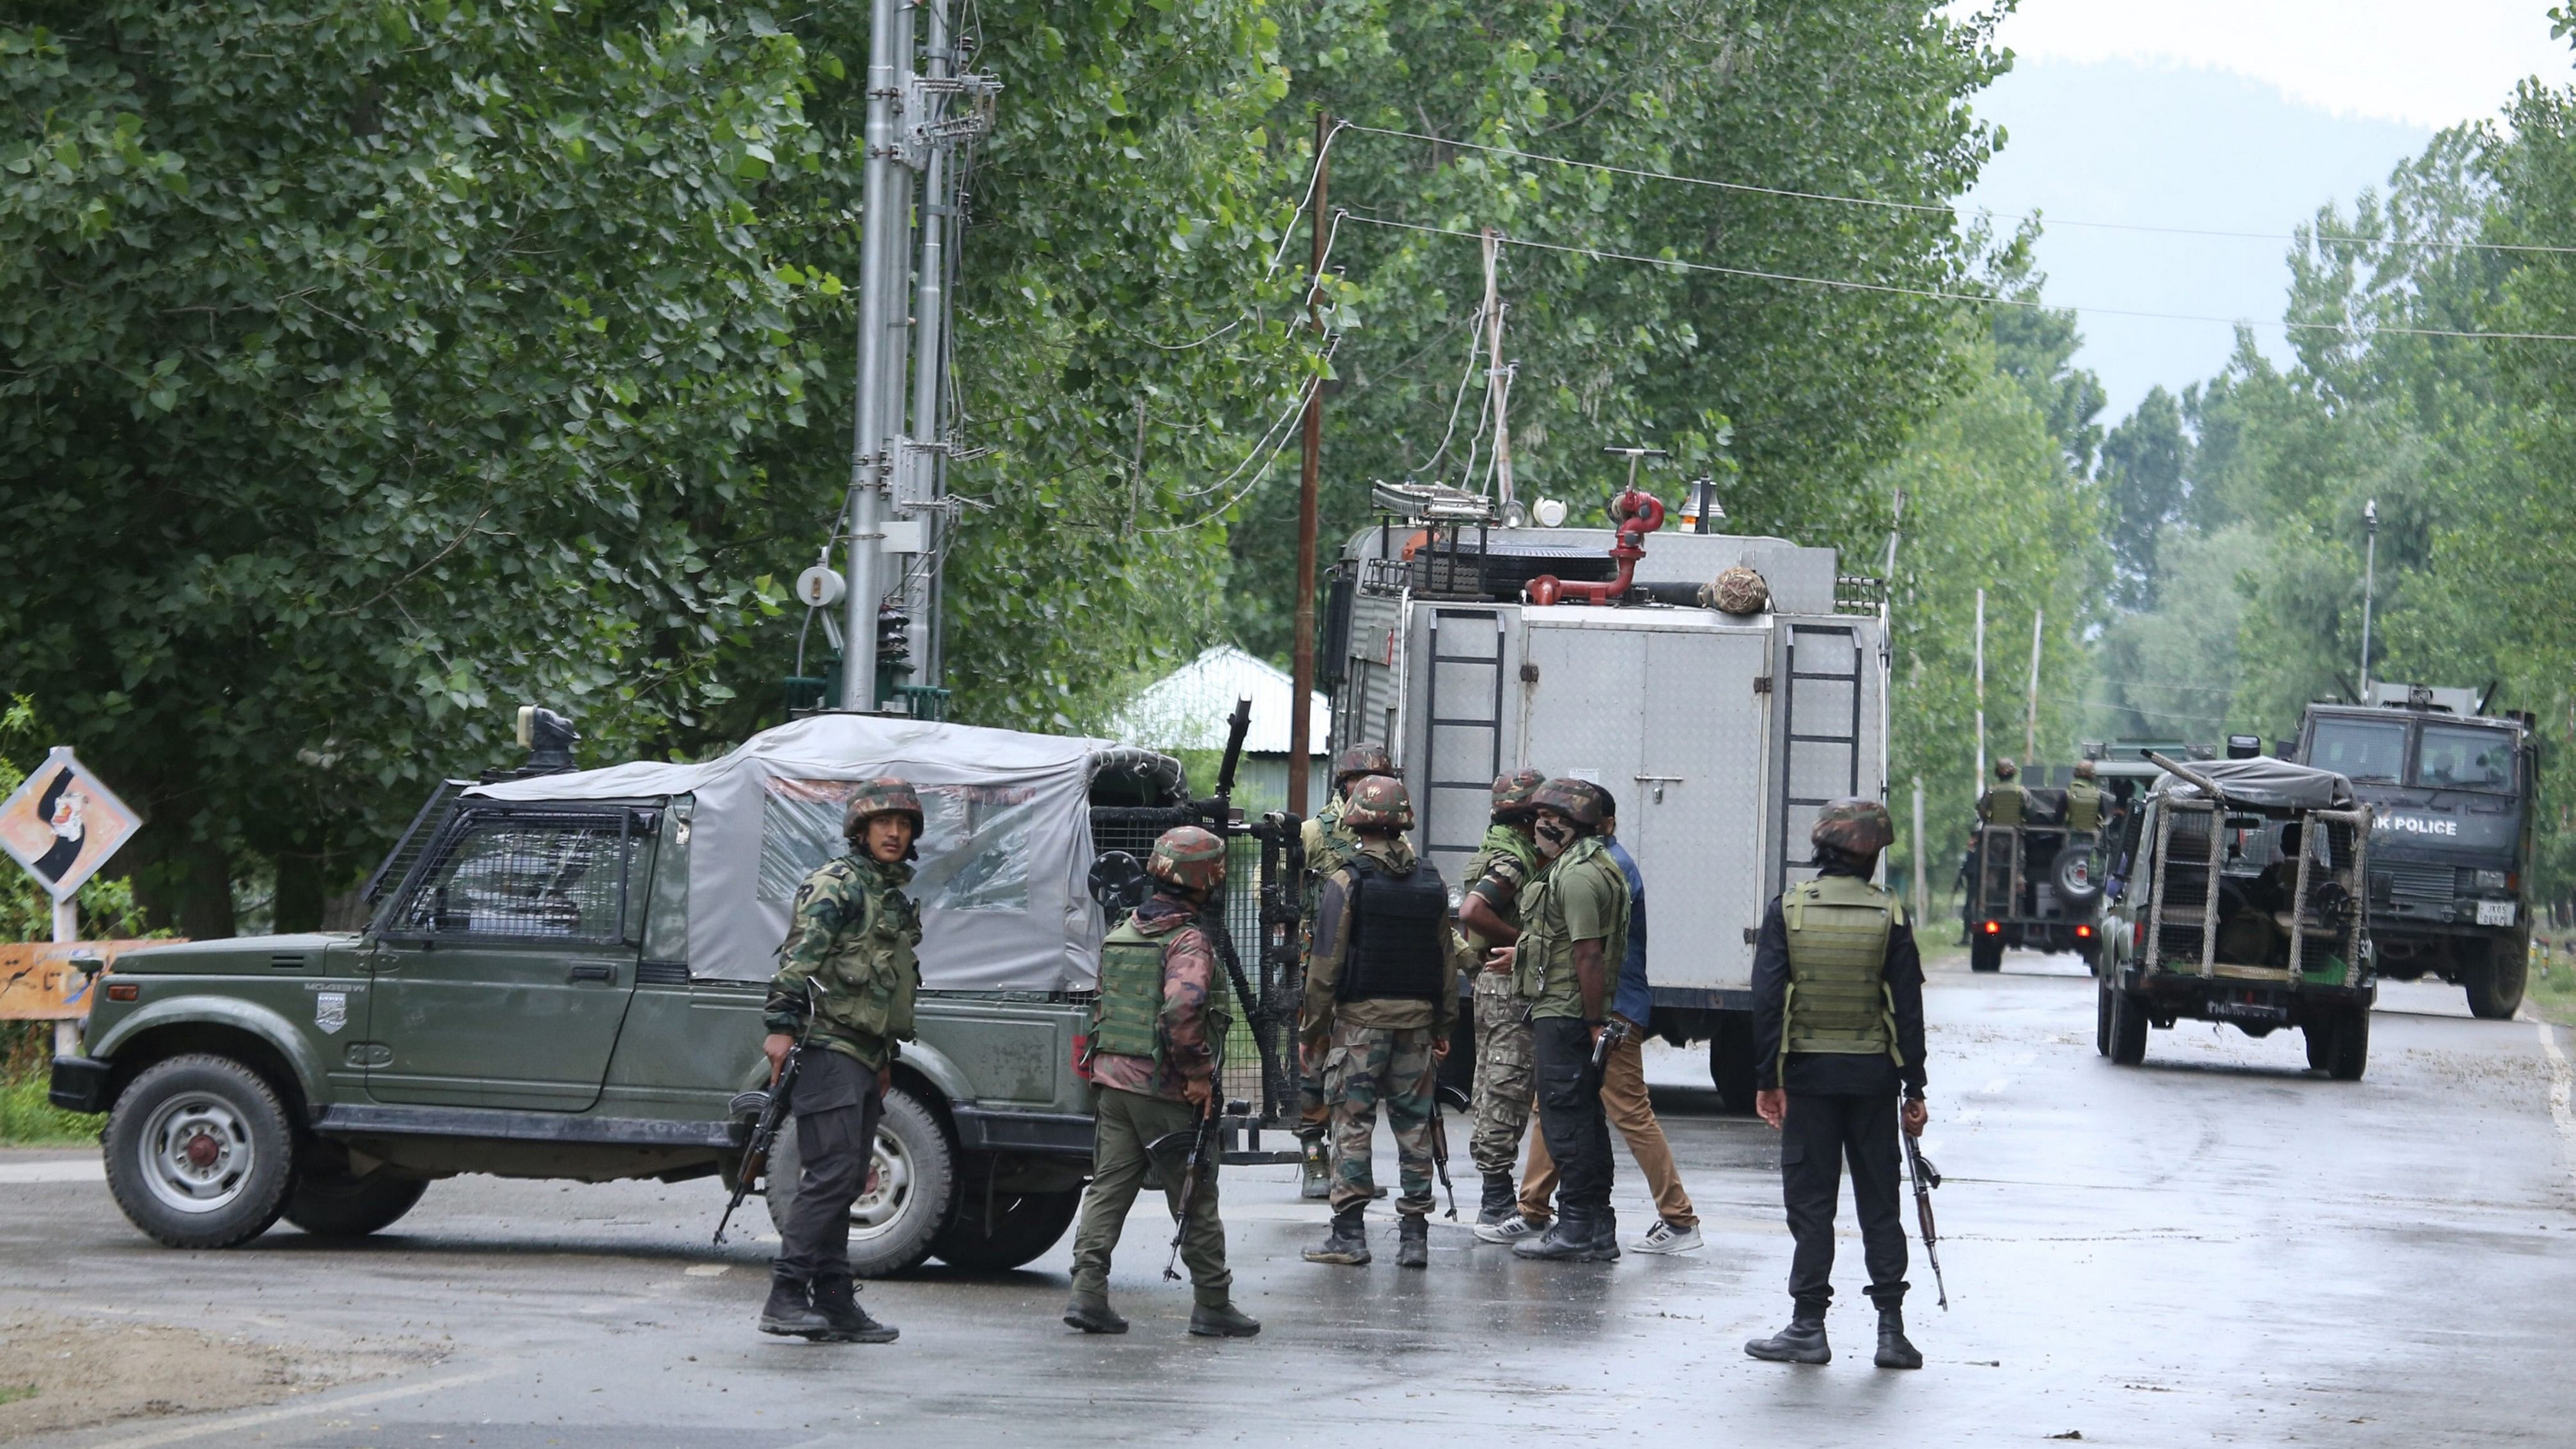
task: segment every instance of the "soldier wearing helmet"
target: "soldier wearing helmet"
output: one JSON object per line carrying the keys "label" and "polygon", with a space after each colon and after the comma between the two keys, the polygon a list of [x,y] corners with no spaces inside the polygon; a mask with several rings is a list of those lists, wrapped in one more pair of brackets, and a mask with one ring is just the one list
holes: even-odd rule
{"label": "soldier wearing helmet", "polygon": [[[1124,1333],[1128,1322],[1110,1306],[1106,1294],[1111,1258],[1130,1208],[1150,1169],[1152,1143],[1188,1134],[1199,1117],[1217,1105],[1219,1053],[1231,1021],[1231,998],[1213,941],[1199,915],[1226,878],[1226,845],[1220,837],[1194,825],[1164,831],[1147,858],[1153,895],[1105,938],[1084,1066],[1095,1089],[1093,1174],[1081,1207],[1073,1249],[1072,1294],[1063,1321],[1090,1334]],[[1205,1161],[1187,1209],[1180,1250],[1193,1282],[1192,1335],[1243,1338],[1258,1333],[1260,1324],[1233,1306],[1213,1161]],[[1167,1160],[1160,1174],[1173,1214],[1182,1215],[1183,1164]]]}
{"label": "soldier wearing helmet", "polygon": [[[1491,967],[1474,972],[1472,1014],[1475,1043],[1471,1152],[1484,1184],[1478,1228],[1495,1228],[1514,1220],[1516,1157],[1532,1116],[1532,1029],[1507,971]],[[1547,780],[1539,771],[1524,769],[1498,777],[1492,784],[1488,831],[1465,871],[1459,914],[1461,927],[1480,960],[1493,948],[1514,944],[1520,934],[1519,897],[1542,868],[1531,827],[1535,812],[1530,800]]]}
{"label": "soldier wearing helmet", "polygon": [[[1323,882],[1359,854],[1359,840],[1341,823],[1350,790],[1361,780],[1374,776],[1396,777],[1397,771],[1391,756],[1383,746],[1363,743],[1341,751],[1335,760],[1331,799],[1301,827],[1300,838],[1304,865],[1301,952],[1309,951]],[[1302,1148],[1301,1197],[1320,1200],[1330,1197],[1329,1107],[1319,1067],[1301,1070],[1299,1085],[1299,1124],[1295,1131]]]}
{"label": "soldier wearing helmet", "polygon": [[[1610,1198],[1612,1171],[1608,1127],[1591,1058],[1614,1001],[1617,969],[1627,955],[1631,889],[1600,833],[1610,813],[1607,792],[1585,780],[1551,779],[1532,794],[1534,842],[1545,868],[1520,899],[1520,940],[1489,953],[1488,962],[1508,969],[1531,1024],[1540,1127],[1559,1174],[1558,1215],[1544,1233],[1512,1242],[1516,1255],[1547,1260],[1608,1261],[1620,1256]],[[1497,1241],[1496,1229],[1480,1227],[1478,1236]]]}
{"label": "soldier wearing helmet", "polygon": [[1996,825],[2020,825],[2028,815],[2025,789],[2018,779],[2018,768],[2009,758],[1997,760],[1993,768],[1995,782],[1980,798],[1977,809],[1981,822]]}
{"label": "soldier wearing helmet", "polygon": [[765,1050],[775,1076],[800,1037],[808,1047],[792,1088],[801,1176],[773,1267],[772,1289],[759,1321],[761,1331],[831,1342],[889,1342],[898,1334],[859,1308],[848,1260],[849,1208],[863,1187],[899,1041],[912,1039],[921,927],[918,910],[902,889],[910,880],[925,817],[917,793],[903,780],[886,777],[863,781],[852,791],[843,822],[848,851],[810,874],[798,890],[765,1007]]}
{"label": "soldier wearing helmet", "polygon": [[1469,958],[1451,922],[1447,888],[1436,869],[1418,859],[1404,836],[1414,819],[1403,783],[1387,776],[1369,776],[1352,786],[1340,822],[1357,840],[1358,852],[1323,882],[1314,924],[1298,1038],[1309,1069],[1320,1067],[1330,1106],[1334,1159],[1332,1232],[1303,1256],[1313,1262],[1359,1266],[1371,1261],[1362,1219],[1374,1192],[1371,1143],[1382,1105],[1400,1156],[1399,1267],[1427,1268],[1427,1218],[1432,1206],[1432,1129],[1438,1060],[1446,1055],[1460,968]]}
{"label": "soldier wearing helmet", "polygon": [[2097,782],[2097,769],[2094,761],[2086,759],[2077,762],[2073,768],[2073,777],[2065,791],[2066,810],[2065,821],[2068,830],[2078,832],[2099,832],[2105,819],[2104,794]]}
{"label": "soldier wearing helmet", "polygon": [[1795,1242],[1790,1280],[1794,1317],[1781,1333],[1745,1345],[1753,1358],[1820,1364],[1831,1358],[1824,1326],[1834,1254],[1834,1218],[1842,1168],[1848,1161],[1869,1278],[1867,1294],[1879,1311],[1875,1363],[1884,1368],[1919,1368],[1922,1357],[1905,1335],[1901,1312],[1908,1254],[1899,1216],[1899,1131],[1919,1136],[1926,1122],[1921,962],[1902,907],[1894,895],[1870,883],[1881,851],[1894,841],[1893,824],[1885,807],[1875,800],[1841,799],[1824,806],[1811,833],[1818,875],[1771,900],[1758,935],[1752,978],[1757,1046],[1757,1112],[1783,1134],[1782,1169],[1787,1220]]}

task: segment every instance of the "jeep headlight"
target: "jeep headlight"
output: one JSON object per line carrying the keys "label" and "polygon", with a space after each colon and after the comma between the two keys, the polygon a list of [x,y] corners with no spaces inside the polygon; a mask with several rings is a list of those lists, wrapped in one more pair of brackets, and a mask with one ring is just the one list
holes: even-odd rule
{"label": "jeep headlight", "polygon": [[2509,889],[2507,874],[2504,870],[2480,869],[2475,872],[2475,886],[2479,891],[2501,893]]}

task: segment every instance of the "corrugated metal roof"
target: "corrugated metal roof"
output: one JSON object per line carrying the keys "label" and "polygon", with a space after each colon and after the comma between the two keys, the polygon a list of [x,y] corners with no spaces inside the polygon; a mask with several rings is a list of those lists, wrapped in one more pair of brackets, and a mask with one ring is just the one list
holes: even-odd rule
{"label": "corrugated metal roof", "polygon": [[[1211,647],[1189,664],[1144,689],[1112,720],[1109,733],[1125,743],[1158,750],[1191,749],[1221,750],[1225,745],[1227,722],[1238,699],[1250,698],[1253,707],[1245,747],[1247,753],[1285,756],[1289,748],[1293,684],[1290,675],[1230,644]],[[1322,692],[1310,692],[1309,748],[1318,759],[1325,753],[1329,724],[1329,701]]]}

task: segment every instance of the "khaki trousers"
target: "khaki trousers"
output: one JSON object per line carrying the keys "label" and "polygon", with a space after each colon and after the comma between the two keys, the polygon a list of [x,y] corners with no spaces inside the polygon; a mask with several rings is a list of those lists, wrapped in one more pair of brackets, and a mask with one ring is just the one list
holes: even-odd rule
{"label": "khaki trousers", "polygon": [[[1651,1190],[1658,1215],[1676,1229],[1695,1227],[1698,1222],[1692,1203],[1680,1181],[1673,1156],[1653,1110],[1642,1067],[1642,1033],[1633,1033],[1605,1058],[1600,1098],[1607,1121],[1621,1135]],[[1543,1223],[1554,1216],[1551,1204],[1559,1175],[1542,1134],[1531,1133],[1519,1202],[1523,1216]]]}

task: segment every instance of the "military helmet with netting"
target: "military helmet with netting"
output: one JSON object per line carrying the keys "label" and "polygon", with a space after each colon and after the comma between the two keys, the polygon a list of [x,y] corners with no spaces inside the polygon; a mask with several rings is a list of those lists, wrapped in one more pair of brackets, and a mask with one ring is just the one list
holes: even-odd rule
{"label": "military helmet with netting", "polygon": [[860,782],[849,797],[844,819],[844,837],[854,844],[862,842],[868,821],[880,815],[899,814],[909,817],[916,841],[924,831],[925,817],[919,797],[909,782],[893,777],[878,777]]}
{"label": "military helmet with netting", "polygon": [[1548,780],[1533,793],[1529,802],[1533,808],[1551,810],[1588,829],[1598,829],[1607,817],[1604,807],[1608,797],[1606,793],[1588,782],[1568,777]]}
{"label": "military helmet with netting", "polygon": [[1491,788],[1490,818],[1496,821],[1509,821],[1526,818],[1532,810],[1531,800],[1538,789],[1546,783],[1546,777],[1536,770],[1522,769],[1496,778]]}
{"label": "military helmet with netting", "polygon": [[1189,891],[1211,892],[1221,886],[1226,873],[1226,845],[1217,835],[1197,825],[1181,825],[1165,831],[1154,843],[1145,868],[1150,876]]}
{"label": "military helmet with netting", "polygon": [[1815,845],[1832,848],[1857,856],[1871,856],[1887,848],[1895,840],[1892,818],[1884,805],[1874,800],[1859,798],[1842,798],[1827,803],[1820,811],[1811,832],[1811,840]]}
{"label": "military helmet with netting", "polygon": [[1389,752],[1381,745],[1363,744],[1344,749],[1336,756],[1333,779],[1337,789],[1347,786],[1355,779],[1367,776],[1391,776],[1396,774],[1396,767]]}
{"label": "military helmet with netting", "polygon": [[1401,780],[1385,775],[1369,775],[1351,787],[1341,818],[1342,825],[1349,830],[1401,832],[1413,828],[1414,816],[1408,793]]}

